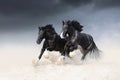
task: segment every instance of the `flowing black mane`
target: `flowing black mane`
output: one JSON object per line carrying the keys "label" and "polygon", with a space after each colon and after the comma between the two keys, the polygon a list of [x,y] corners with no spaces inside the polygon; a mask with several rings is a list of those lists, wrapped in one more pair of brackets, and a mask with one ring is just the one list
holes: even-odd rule
{"label": "flowing black mane", "polygon": [[[43,27],[45,31],[50,35],[53,36],[51,35],[57,34],[52,24],[47,24],[47,25]],[[49,34],[49,33],[50,33],[51,34]]]}
{"label": "flowing black mane", "polygon": [[55,30],[52,25],[53,24],[49,24],[45,26],[45,29],[47,29],[55,31]]}
{"label": "flowing black mane", "polygon": [[66,26],[71,26],[72,27],[76,30],[80,32],[83,31],[83,27],[78,21],[74,20],[70,21],[72,20],[69,20],[64,22],[63,20],[63,25],[66,24],[68,25]]}
{"label": "flowing black mane", "polygon": [[57,33],[56,32],[54,28],[53,28],[52,24],[47,24],[46,26],[42,27],[41,28],[48,31],[49,32]]}
{"label": "flowing black mane", "polygon": [[74,28],[80,32],[84,30],[82,29],[83,27],[78,21],[74,20],[72,20],[71,23]]}

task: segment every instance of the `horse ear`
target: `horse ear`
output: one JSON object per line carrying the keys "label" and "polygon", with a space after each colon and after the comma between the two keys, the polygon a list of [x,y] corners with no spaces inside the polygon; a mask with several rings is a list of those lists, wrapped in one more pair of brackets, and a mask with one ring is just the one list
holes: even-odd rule
{"label": "horse ear", "polygon": [[65,23],[63,20],[62,22],[63,26]]}

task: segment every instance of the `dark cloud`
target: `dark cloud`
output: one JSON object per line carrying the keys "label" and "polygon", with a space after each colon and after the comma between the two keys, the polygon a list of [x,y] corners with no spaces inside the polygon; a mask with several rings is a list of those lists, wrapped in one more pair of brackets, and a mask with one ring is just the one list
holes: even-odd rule
{"label": "dark cloud", "polygon": [[[11,30],[19,28],[18,29],[22,28],[20,29],[30,28],[30,26],[36,24],[35,22],[39,22],[38,21],[42,23],[45,19],[45,18],[56,15],[57,14],[59,15],[60,13],[64,13],[68,11],[72,8],[76,8],[76,4],[77,5],[77,7],[79,2],[79,6],[84,3],[85,4],[87,0],[68,0],[70,1],[66,0],[0,0],[0,26],[1,30],[3,29],[7,29]],[[71,8],[69,8],[70,7],[71,5]]]}
{"label": "dark cloud", "polygon": [[50,0],[41,0],[43,1],[39,0],[0,0],[0,13],[2,13],[4,15],[13,15],[11,14],[15,15],[13,14],[29,15],[33,15],[34,13],[34,15],[39,14],[42,16],[47,14],[53,11],[52,7],[53,9],[56,5],[53,0],[49,1]]}
{"label": "dark cloud", "polygon": [[34,16],[32,15],[41,15],[41,16],[45,15],[49,15],[54,13],[58,13],[56,12],[61,11],[67,8],[67,6],[81,6],[79,5],[84,4],[89,2],[92,0],[0,0],[0,13],[4,15],[12,15],[17,14]]}
{"label": "dark cloud", "polygon": [[120,0],[93,0],[93,1],[95,5],[95,7],[100,8],[107,8],[116,7],[120,7]]}
{"label": "dark cloud", "polygon": [[107,7],[116,6],[120,6],[120,0],[0,0],[0,14],[4,15],[5,16],[14,15],[18,14],[19,15],[34,16],[32,17],[37,16],[45,16],[53,14],[56,14],[63,11],[63,12],[67,10],[69,7],[70,6],[74,7],[78,7],[82,5],[85,5],[89,3],[89,4],[92,3],[96,6],[94,7]]}
{"label": "dark cloud", "polygon": [[92,0],[60,0],[63,2],[69,5],[73,6],[77,6],[84,5],[88,3],[92,2]]}
{"label": "dark cloud", "polygon": [[78,7],[83,6],[89,4],[94,4],[94,8],[99,9],[99,8],[103,9],[101,8],[119,7],[120,5],[120,0],[0,0],[0,31],[4,29],[11,30],[17,29],[20,30],[18,29],[32,28],[34,24],[40,23],[44,23],[42,22],[46,21],[47,17],[55,16],[58,15],[58,17],[61,13],[63,14],[68,11],[71,11],[77,8]]}

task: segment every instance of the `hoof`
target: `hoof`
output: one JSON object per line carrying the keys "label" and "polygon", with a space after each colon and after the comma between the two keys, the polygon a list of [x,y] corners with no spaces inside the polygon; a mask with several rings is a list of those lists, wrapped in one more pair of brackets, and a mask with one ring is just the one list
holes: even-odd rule
{"label": "hoof", "polygon": [[49,59],[49,55],[47,54],[48,55],[44,55],[45,60],[46,59]]}
{"label": "hoof", "polygon": [[33,58],[32,63],[35,67],[36,66],[39,64],[39,60],[34,60]]}
{"label": "hoof", "polygon": [[70,53],[70,58],[72,58],[76,56],[76,54],[74,53]]}
{"label": "hoof", "polygon": [[58,61],[63,62],[65,60],[65,56],[61,56],[58,60]]}
{"label": "hoof", "polygon": [[63,64],[64,64],[65,56],[60,56],[56,63],[56,64],[60,64],[58,65]]}
{"label": "hoof", "polygon": [[81,60],[84,61],[85,59],[86,58],[82,57]]}

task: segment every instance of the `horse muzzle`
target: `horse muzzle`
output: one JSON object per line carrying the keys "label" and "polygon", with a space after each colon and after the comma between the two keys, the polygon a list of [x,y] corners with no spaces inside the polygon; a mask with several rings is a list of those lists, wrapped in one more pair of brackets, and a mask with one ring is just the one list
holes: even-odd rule
{"label": "horse muzzle", "polygon": [[64,31],[62,35],[64,38],[68,37],[68,34],[66,30],[65,33]]}
{"label": "horse muzzle", "polygon": [[38,44],[40,44],[42,41],[42,39],[40,39],[35,42]]}

